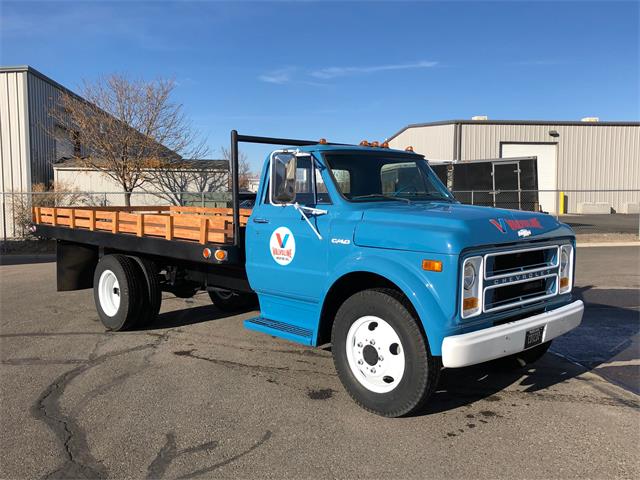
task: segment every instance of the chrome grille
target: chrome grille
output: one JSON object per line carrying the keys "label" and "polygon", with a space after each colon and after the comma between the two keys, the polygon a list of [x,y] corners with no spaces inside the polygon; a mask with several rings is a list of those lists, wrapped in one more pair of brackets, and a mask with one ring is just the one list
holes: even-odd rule
{"label": "chrome grille", "polygon": [[540,301],[558,294],[559,245],[513,250],[491,253],[484,256],[483,309],[485,313],[505,310],[518,306]]}

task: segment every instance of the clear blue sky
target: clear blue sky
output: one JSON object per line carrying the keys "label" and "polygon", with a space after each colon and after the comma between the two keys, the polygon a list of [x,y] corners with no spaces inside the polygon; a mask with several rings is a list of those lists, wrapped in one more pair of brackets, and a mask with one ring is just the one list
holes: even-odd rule
{"label": "clear blue sky", "polygon": [[[114,71],[147,78],[174,77],[179,84],[175,95],[214,149],[226,144],[232,127],[244,133],[355,142],[363,138],[383,139],[410,123],[485,115],[493,119],[578,119],[584,116],[598,116],[603,120],[638,120],[640,116],[639,78],[639,2],[629,2],[410,2],[175,2],[13,2],[1,0],[1,65],[28,64],[75,91],[83,79],[91,80]],[[261,162],[264,149],[246,148],[254,165]]]}

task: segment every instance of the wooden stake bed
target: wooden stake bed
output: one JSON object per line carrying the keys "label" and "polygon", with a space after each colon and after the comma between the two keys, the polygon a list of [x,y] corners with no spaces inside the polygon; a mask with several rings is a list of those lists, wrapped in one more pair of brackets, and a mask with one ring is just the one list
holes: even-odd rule
{"label": "wooden stake bed", "polygon": [[[197,242],[201,244],[214,243],[219,245],[233,242],[233,213],[231,208],[156,206],[141,207],[36,207],[32,208],[33,222],[36,224],[121,234],[135,235],[139,237],[152,237],[180,241]],[[240,209],[240,228],[245,227],[247,220],[251,213],[251,209]]]}

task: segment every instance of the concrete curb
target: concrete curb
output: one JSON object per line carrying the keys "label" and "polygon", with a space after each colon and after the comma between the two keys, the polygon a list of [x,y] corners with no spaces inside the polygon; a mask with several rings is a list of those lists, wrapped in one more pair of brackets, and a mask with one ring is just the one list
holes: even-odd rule
{"label": "concrete curb", "polygon": [[584,247],[620,247],[635,246],[640,247],[640,241],[629,241],[625,242],[587,242],[581,243],[583,242],[577,242],[576,246],[581,248]]}

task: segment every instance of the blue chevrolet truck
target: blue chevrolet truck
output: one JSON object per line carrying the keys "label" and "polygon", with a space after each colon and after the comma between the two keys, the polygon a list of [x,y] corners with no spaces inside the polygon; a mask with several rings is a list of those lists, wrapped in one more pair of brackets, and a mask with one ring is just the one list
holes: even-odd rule
{"label": "blue chevrolet truck", "polygon": [[[57,240],[58,290],[93,288],[98,313],[106,329],[121,330],[152,323],[158,314],[163,290],[185,298],[206,289],[215,305],[225,310],[259,308],[259,315],[244,322],[246,328],[310,346],[330,345],[339,378],[354,401],[367,410],[390,418],[407,415],[422,407],[436,388],[441,369],[463,367],[497,359],[517,367],[539,360],[555,338],[580,325],[584,304],[571,295],[575,268],[575,237],[571,229],[548,214],[461,205],[432,171],[426,158],[411,150],[394,150],[383,144],[342,145],[325,142],[249,136],[231,132],[232,209],[215,209],[191,207],[126,207],[34,209],[34,233]],[[266,159],[252,209],[241,209],[238,174],[238,144],[244,142],[278,145]]]}

